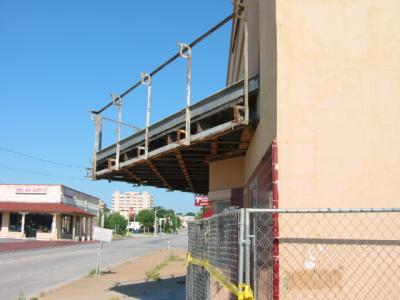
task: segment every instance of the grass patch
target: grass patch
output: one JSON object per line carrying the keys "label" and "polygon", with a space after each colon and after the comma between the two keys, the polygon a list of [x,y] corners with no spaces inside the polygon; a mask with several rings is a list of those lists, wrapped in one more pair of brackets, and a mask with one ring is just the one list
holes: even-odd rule
{"label": "grass patch", "polygon": [[178,255],[172,252],[172,253],[169,254],[167,258],[167,260],[168,262],[183,261],[184,259]]}
{"label": "grass patch", "polygon": [[169,254],[164,261],[151,270],[146,272],[145,274],[146,278],[146,281],[150,280],[157,281],[161,281],[160,273],[161,269],[165,267],[170,263],[177,261],[183,261],[183,257],[182,259],[179,255],[177,255],[173,252]]}
{"label": "grass patch", "polygon": [[96,275],[96,269],[94,268],[92,269],[88,272],[87,277],[94,277],[92,276]]}
{"label": "grass patch", "polygon": [[22,290],[21,292],[20,290],[17,300],[26,300],[26,298]]}
{"label": "grass patch", "polygon": [[145,273],[146,279],[146,281],[152,280],[155,281],[161,281],[160,273],[158,272],[157,267],[155,269],[148,271]]}

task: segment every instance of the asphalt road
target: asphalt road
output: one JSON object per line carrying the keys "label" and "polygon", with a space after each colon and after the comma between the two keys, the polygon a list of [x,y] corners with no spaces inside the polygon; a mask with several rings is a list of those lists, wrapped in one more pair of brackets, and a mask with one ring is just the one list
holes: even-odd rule
{"label": "asphalt road", "polygon": [[[46,291],[81,277],[87,275],[91,269],[95,268],[99,244],[83,244],[68,246],[37,250],[32,250],[10,253],[0,253],[0,299],[5,300],[16,300],[21,290],[28,300],[30,296],[38,295],[42,291]],[[110,243],[104,243],[103,250],[103,269],[117,265],[123,262],[159,249],[167,248],[169,240],[171,248],[187,246],[187,236],[186,231],[182,231],[180,234],[151,237],[138,237],[124,240],[114,241]]]}

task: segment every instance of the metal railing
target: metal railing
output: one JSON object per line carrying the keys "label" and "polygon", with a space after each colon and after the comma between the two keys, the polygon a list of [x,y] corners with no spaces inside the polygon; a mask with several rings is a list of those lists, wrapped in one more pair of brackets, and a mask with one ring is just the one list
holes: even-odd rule
{"label": "metal railing", "polygon": [[187,283],[187,299],[351,299],[398,299],[400,292],[400,208],[388,209],[243,209],[231,211],[189,224],[189,253]]}

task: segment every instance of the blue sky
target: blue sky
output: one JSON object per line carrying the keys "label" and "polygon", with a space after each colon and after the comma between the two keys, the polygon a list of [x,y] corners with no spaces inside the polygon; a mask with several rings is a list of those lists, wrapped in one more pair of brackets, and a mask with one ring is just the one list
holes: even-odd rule
{"label": "blue sky", "polygon": [[[121,93],[138,80],[140,72],[152,70],[178,50],[177,42],[190,42],[231,13],[233,8],[230,0],[174,1],[121,1],[27,1],[1,0],[0,8],[0,147],[67,164],[89,167],[93,146],[94,126],[90,119],[89,111],[98,109],[111,100],[110,95]],[[109,203],[114,191],[146,190],[155,196],[155,204],[184,212],[196,210],[193,204],[193,195],[189,193],[173,192],[147,187],[134,187],[128,184],[84,179],[84,170],[45,163],[0,150],[0,183],[60,183],[99,197]],[[230,27],[229,23],[193,49],[192,98],[194,102],[224,87],[226,80]],[[158,121],[184,107],[186,66],[184,59],[180,59],[153,78],[152,122]],[[123,121],[141,127],[145,124],[146,91],[143,86],[124,98]],[[105,123],[104,146],[115,142],[115,126]],[[116,109],[111,109],[105,115],[116,118]],[[56,178],[35,174],[31,172],[71,178]],[[129,135],[130,131],[124,130],[123,135]]]}

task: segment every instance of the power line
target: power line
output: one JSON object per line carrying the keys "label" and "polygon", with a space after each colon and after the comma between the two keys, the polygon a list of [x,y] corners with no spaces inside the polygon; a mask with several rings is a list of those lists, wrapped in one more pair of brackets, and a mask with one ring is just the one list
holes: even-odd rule
{"label": "power line", "polygon": [[21,156],[35,160],[51,164],[65,167],[82,169],[86,169],[85,167],[72,164],[63,163],[55,161],[50,161],[52,160],[45,159],[28,154],[20,152],[10,149],[2,147],[0,147],[0,150],[6,152]]}
{"label": "power line", "polygon": [[0,164],[0,168],[10,170],[16,172],[22,172],[26,174],[29,174],[43,176],[52,178],[63,179],[74,180],[87,181],[87,179],[76,177],[61,176],[49,174],[38,172],[33,171],[29,170],[19,169],[10,167]]}
{"label": "power line", "polygon": [[[199,43],[204,39],[224,25],[233,18],[233,14],[231,14],[224,19],[206,32],[189,44],[189,47],[192,48]],[[175,60],[180,57],[180,52],[178,52],[167,60],[162,64],[155,69],[148,75],[153,76]],[[138,81],[138,82],[129,88],[118,97],[122,98],[128,94],[136,88],[141,85],[141,81]],[[112,103],[114,102],[110,102],[99,110],[97,111],[92,111],[92,113],[97,114],[99,114],[114,104]]]}

